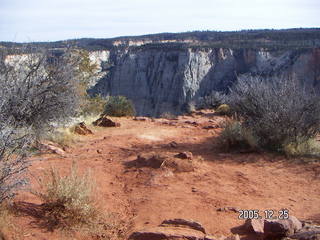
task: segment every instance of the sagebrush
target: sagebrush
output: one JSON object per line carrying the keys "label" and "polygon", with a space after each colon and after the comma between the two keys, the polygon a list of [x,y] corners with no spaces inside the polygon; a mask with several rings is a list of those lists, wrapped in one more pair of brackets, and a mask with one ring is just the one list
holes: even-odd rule
{"label": "sagebrush", "polygon": [[46,219],[45,219],[52,228],[58,228],[68,230],[73,230],[78,228],[89,229],[93,228],[100,215],[93,197],[94,195],[95,186],[91,176],[90,172],[87,172],[82,175],[78,172],[77,166],[73,164],[69,174],[64,176],[62,176],[56,168],[51,167],[49,171],[45,172],[44,176],[38,179],[40,190],[31,192],[40,198],[43,203],[44,209],[46,213]]}
{"label": "sagebrush", "polygon": [[306,87],[301,83],[293,79],[288,78],[276,79],[250,78],[240,80],[232,87],[228,96],[228,103],[234,113],[236,113],[245,128],[250,130],[259,140],[258,144],[263,148],[278,151],[283,151],[284,146],[292,143],[296,143],[300,141],[306,141],[314,137],[319,133],[320,125],[320,98],[318,93],[311,87]]}
{"label": "sagebrush", "polygon": [[238,150],[249,149],[253,150],[257,150],[258,146],[258,140],[249,129],[244,128],[241,123],[241,122],[234,120],[227,120],[227,122],[226,122],[223,130],[218,138],[219,145],[226,150],[234,149]]}
{"label": "sagebrush", "polygon": [[197,103],[197,108],[202,109],[213,109],[218,107],[226,102],[226,96],[224,93],[216,91],[212,91],[211,93],[199,99]]}

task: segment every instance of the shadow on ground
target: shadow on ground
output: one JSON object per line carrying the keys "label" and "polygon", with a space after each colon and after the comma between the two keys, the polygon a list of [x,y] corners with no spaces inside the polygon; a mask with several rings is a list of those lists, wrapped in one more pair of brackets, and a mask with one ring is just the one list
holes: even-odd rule
{"label": "shadow on ground", "polygon": [[[14,212],[19,216],[31,217],[32,219],[30,223],[31,227],[43,229],[48,232],[52,232],[57,229],[61,228],[61,225],[59,220],[58,212],[60,211],[57,211],[56,215],[54,212],[53,215],[51,209],[52,211],[53,206],[51,206],[43,204],[37,204],[26,202],[20,201],[14,203],[13,208]],[[59,206],[55,206],[53,207],[58,208]],[[60,207],[63,207],[62,204]]]}

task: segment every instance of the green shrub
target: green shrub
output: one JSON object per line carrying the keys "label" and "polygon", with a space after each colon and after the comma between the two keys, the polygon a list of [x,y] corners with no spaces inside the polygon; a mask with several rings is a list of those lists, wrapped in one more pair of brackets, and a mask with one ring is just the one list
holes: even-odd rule
{"label": "green shrub", "polygon": [[245,129],[239,121],[229,120],[226,124],[224,129],[221,133],[218,139],[219,143],[219,144],[222,148],[229,149],[250,149],[252,150],[257,148],[258,146],[258,142],[256,137],[247,129]]}
{"label": "green shrub", "polygon": [[105,110],[108,99],[98,95],[94,97],[90,97],[88,95],[84,100],[82,106],[81,104],[81,108],[80,115],[84,116],[91,115],[95,115],[103,113]]}
{"label": "green shrub", "polygon": [[104,114],[106,114],[110,116],[118,117],[127,116],[134,116],[135,114],[135,109],[133,103],[125,97],[123,96],[110,96],[107,101],[106,105],[105,106]]}
{"label": "green shrub", "polygon": [[217,113],[223,115],[229,115],[231,111],[230,108],[230,106],[226,104],[223,104],[219,106],[215,111]]}
{"label": "green shrub", "polygon": [[314,139],[310,139],[306,141],[300,141],[284,145],[283,149],[285,154],[288,156],[293,157],[319,157],[320,155],[320,146],[319,142]]}
{"label": "green shrub", "polygon": [[89,172],[81,176],[78,175],[78,171],[74,163],[68,176],[61,176],[59,172],[53,167],[40,179],[39,177],[40,191],[33,191],[32,193],[39,197],[43,201],[42,205],[46,214],[46,223],[54,228],[59,228],[67,230],[73,230],[79,228],[93,228],[99,216],[93,197],[94,185],[90,176]]}

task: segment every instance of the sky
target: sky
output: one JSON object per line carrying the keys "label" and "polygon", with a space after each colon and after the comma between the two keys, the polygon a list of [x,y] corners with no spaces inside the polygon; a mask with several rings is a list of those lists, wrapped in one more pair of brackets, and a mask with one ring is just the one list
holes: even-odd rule
{"label": "sky", "polygon": [[197,30],[212,30],[223,31],[249,29],[272,29],[311,27],[320,27],[320,0],[0,0],[0,41],[28,42],[33,41],[51,41],[80,38],[107,38],[121,36],[139,35],[166,32],[181,32]]}

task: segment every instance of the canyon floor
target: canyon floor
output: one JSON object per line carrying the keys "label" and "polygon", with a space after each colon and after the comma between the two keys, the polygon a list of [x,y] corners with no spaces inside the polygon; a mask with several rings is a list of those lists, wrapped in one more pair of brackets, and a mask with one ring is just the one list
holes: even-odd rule
{"label": "canyon floor", "polygon": [[[277,211],[284,208],[289,210],[289,214],[295,216],[299,219],[320,222],[320,163],[298,159],[289,159],[283,156],[269,153],[252,153],[226,152],[218,148],[216,140],[221,130],[220,126],[224,118],[209,111],[204,111],[186,116],[180,116],[175,120],[159,119],[152,119],[112,118],[117,122],[121,123],[121,127],[107,128],[89,126],[95,134],[81,137],[67,149],[65,155],[51,154],[36,155],[30,158],[31,164],[30,171],[32,186],[37,189],[36,177],[41,175],[43,171],[53,166],[65,173],[69,171],[72,162],[76,162],[80,171],[91,170],[93,178],[97,185],[96,196],[102,211],[116,213],[127,227],[128,234],[134,231],[157,226],[164,220],[173,218],[192,219],[201,223],[211,235],[230,235],[234,228],[244,223],[244,220],[238,219],[238,212],[222,208],[230,207],[237,209],[259,209],[262,215],[264,210],[271,209]],[[174,154],[187,151],[192,152],[195,163],[195,171],[187,172],[178,172],[165,168],[132,167],[128,164],[136,159],[138,155],[153,152],[157,153]],[[68,237],[58,231],[51,231],[37,223],[37,219],[31,213],[12,218],[15,231],[9,234],[9,239],[90,239],[78,233]],[[41,203],[35,196],[23,190],[14,200],[31,208]],[[240,239],[250,239],[245,235]]]}

